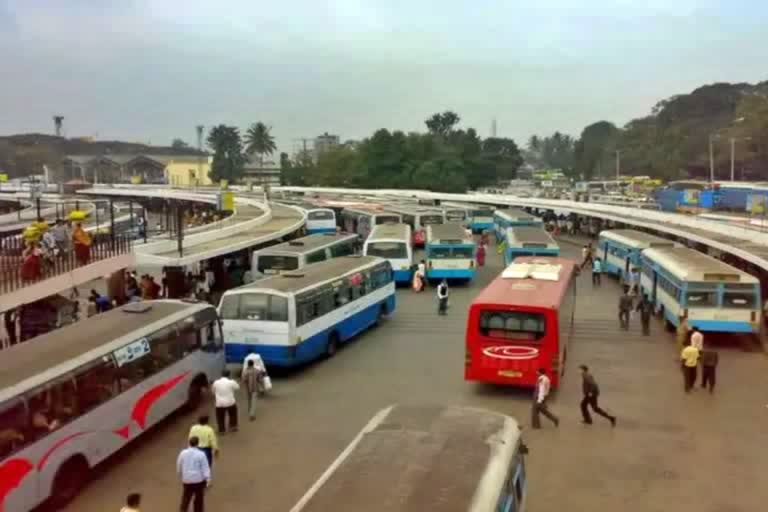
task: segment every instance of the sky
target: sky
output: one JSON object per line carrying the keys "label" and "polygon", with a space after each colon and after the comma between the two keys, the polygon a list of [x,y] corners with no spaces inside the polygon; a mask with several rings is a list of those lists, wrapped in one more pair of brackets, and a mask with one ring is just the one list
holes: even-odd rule
{"label": "sky", "polygon": [[462,124],[488,137],[495,117],[498,134],[523,142],[532,134],[546,135],[557,130],[577,136],[585,125],[605,118],[619,125],[648,113],[655,102],[711,82],[754,82],[768,79],[768,3],[764,0],[427,0],[220,0],[211,3],[183,0],[0,0],[0,134],[53,131],[52,115],[64,115],[65,135],[168,144],[177,137],[194,143],[196,125],[231,124],[243,129],[259,120],[271,126],[280,150],[292,151],[302,139],[328,132],[345,139],[361,139],[381,127],[415,132],[432,113],[450,109],[461,115]]}

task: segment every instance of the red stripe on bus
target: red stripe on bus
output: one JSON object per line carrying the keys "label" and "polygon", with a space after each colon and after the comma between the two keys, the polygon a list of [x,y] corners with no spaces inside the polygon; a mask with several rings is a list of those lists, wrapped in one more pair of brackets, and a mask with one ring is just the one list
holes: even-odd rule
{"label": "red stripe on bus", "polygon": [[54,453],[53,452],[63,445],[67,443],[73,439],[93,432],[79,432],[65,437],[55,442],[43,456],[40,460],[37,466],[38,471],[42,470],[50,456]]}
{"label": "red stripe on bus", "polygon": [[0,465],[0,512],[3,512],[5,508],[4,505],[6,496],[18,487],[34,467],[32,463],[25,459],[11,459]]}
{"label": "red stripe on bus", "polygon": [[145,393],[135,404],[130,417],[143,429],[146,427],[146,420],[150,410],[154,403],[166,394],[189,374],[189,372],[184,373],[156,386]]}

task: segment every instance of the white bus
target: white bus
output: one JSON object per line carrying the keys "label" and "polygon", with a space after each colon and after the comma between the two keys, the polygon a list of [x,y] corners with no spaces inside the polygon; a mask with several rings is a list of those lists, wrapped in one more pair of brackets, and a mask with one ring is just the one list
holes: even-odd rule
{"label": "white bus", "polygon": [[414,246],[423,247],[426,241],[426,229],[427,225],[442,224],[445,222],[444,212],[439,209],[418,207],[420,208],[402,207],[396,207],[389,210],[401,216],[403,223],[407,224],[411,227]]}
{"label": "white bus", "polygon": [[337,226],[336,219],[336,215],[333,209],[310,205],[303,205],[302,208],[307,212],[306,229],[308,234],[331,233],[336,233]]}
{"label": "white bus", "polygon": [[428,512],[523,512],[526,506],[527,484],[524,456],[529,452],[522,440],[519,424],[511,417],[485,410],[466,407],[426,407],[397,405],[377,413],[289,512]]}
{"label": "white bus", "polygon": [[380,206],[373,205],[370,207],[363,207],[345,208],[341,214],[343,228],[345,232],[358,234],[362,239],[366,239],[375,226],[388,223],[401,223],[402,219],[400,216],[391,212],[384,211]]}
{"label": "white bus", "polygon": [[508,228],[505,236],[506,242],[504,248],[504,262],[506,266],[510,265],[515,258],[519,256],[560,256],[560,247],[546,230],[540,226],[517,226]]}
{"label": "white bus", "polygon": [[669,329],[677,327],[682,319],[686,318],[690,327],[697,327],[702,331],[738,333],[758,333],[760,328],[762,305],[760,295],[760,284],[757,278],[716,259],[695,250],[683,247],[645,249],[641,255],[641,289],[652,301],[662,314]]}
{"label": "white bus", "polygon": [[57,510],[72,499],[86,482],[92,469],[182,406],[197,407],[209,382],[221,375],[225,363],[220,324],[215,310],[210,304],[163,300],[131,304],[95,316],[36,338],[33,343],[22,343],[3,350],[0,367],[0,509],[4,512],[27,512],[47,500]]}
{"label": "white bus", "polygon": [[333,356],[340,344],[379,322],[381,318],[395,311],[395,287],[390,264],[380,257],[338,257],[294,272],[288,272],[227,291],[222,297],[219,308],[223,323],[227,363],[241,363],[249,351],[259,354],[267,365],[294,366],[319,358],[323,355]]}
{"label": "white bus", "polygon": [[497,242],[505,240],[507,228],[519,226],[542,226],[543,228],[544,223],[542,219],[519,209],[505,209],[503,210],[495,210],[494,216],[495,231]]}
{"label": "white bus", "polygon": [[473,238],[468,234],[467,230],[458,224],[448,223],[449,224],[433,225],[427,226],[425,252],[427,269],[426,277],[432,280],[445,279],[469,281],[474,277],[477,269],[475,264],[476,250],[476,244]]}
{"label": "white bus", "polygon": [[270,275],[300,269],[310,264],[327,260],[336,257],[356,254],[359,243],[359,236],[352,234],[323,233],[310,235],[255,251],[252,256],[252,269],[256,270],[255,275]]}
{"label": "white bus", "polygon": [[680,243],[637,230],[627,229],[602,230],[599,235],[598,246],[596,256],[601,258],[603,262],[603,272],[612,273],[618,277],[627,276],[633,268],[640,266],[641,252],[647,248],[680,247]]}
{"label": "white bus", "polygon": [[413,276],[413,252],[410,226],[406,224],[384,224],[375,227],[363,246],[363,255],[383,258],[388,260],[393,269],[394,281],[398,283],[410,283]]}

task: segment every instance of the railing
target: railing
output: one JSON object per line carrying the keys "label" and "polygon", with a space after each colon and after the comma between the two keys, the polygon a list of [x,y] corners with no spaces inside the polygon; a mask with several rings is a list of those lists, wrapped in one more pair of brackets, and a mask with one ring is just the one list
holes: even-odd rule
{"label": "railing", "polygon": [[23,253],[25,245],[23,239],[16,237],[8,237],[0,241],[0,294],[10,293],[40,281],[70,272],[91,263],[131,252],[132,248],[132,241],[130,236],[105,234],[92,235],[92,242],[87,260],[78,259],[74,251],[74,246],[70,241],[69,248],[59,252],[57,256],[41,256],[40,273],[39,277],[31,279],[22,278]]}

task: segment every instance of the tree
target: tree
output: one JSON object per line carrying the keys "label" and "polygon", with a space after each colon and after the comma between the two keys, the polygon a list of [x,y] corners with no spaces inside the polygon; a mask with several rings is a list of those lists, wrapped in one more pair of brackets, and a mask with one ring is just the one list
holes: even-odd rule
{"label": "tree", "polygon": [[217,182],[223,179],[230,183],[234,183],[242,178],[245,161],[243,153],[243,147],[239,131],[236,127],[228,126],[221,124],[211,130],[207,139],[208,144],[214,152],[211,173],[211,179]]}
{"label": "tree", "polygon": [[175,149],[184,149],[189,148],[189,146],[186,142],[179,138],[174,138],[172,142],[171,147]]}
{"label": "tree", "polygon": [[576,170],[586,180],[591,179],[600,168],[608,168],[602,163],[606,162],[604,157],[611,152],[616,146],[616,142],[618,138],[619,132],[615,125],[607,121],[600,121],[587,126],[583,131],[575,149],[575,158]]}
{"label": "tree", "polygon": [[259,160],[260,168],[264,168],[264,156],[273,154],[276,148],[274,138],[269,131],[272,129],[260,121],[251,125],[248,129],[245,135],[246,150],[248,154],[255,154],[259,155]]}
{"label": "tree", "polygon": [[460,117],[455,113],[451,111],[446,111],[442,113],[436,113],[426,120],[425,123],[429,131],[434,135],[447,136],[453,129],[455,125],[459,123]]}
{"label": "tree", "polygon": [[524,161],[517,145],[512,139],[504,138],[488,138],[483,141],[482,150],[482,155],[494,168],[495,181],[515,179],[517,171]]}

